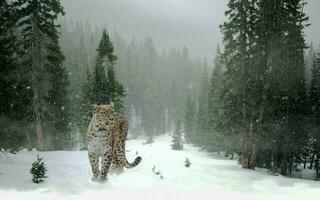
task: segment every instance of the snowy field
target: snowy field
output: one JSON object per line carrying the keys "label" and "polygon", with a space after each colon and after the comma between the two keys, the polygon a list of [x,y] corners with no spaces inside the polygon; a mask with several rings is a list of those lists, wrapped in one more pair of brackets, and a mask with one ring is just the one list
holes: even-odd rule
{"label": "snowy field", "polygon": [[[241,169],[237,162],[200,151],[192,146],[186,145],[184,151],[173,151],[170,147],[171,138],[167,136],[156,138],[156,142],[151,145],[143,145],[143,140],[128,140],[127,145],[127,155],[129,162],[134,159],[136,151],[142,156],[143,160],[137,168],[129,169],[119,176],[113,175],[109,176],[109,182],[102,184],[90,182],[91,173],[86,152],[40,152],[40,156],[44,157],[48,170],[48,180],[38,185],[32,183],[29,172],[32,162],[36,160],[37,152],[31,152],[23,151],[16,155],[0,155],[0,200],[28,199],[26,200],[53,200],[66,199],[76,200],[93,198],[98,199],[138,199],[166,200],[191,199],[211,200],[216,199],[270,199],[274,200],[313,199],[320,197],[320,182],[277,176],[272,176],[260,169],[253,171]],[[156,166],[156,171],[160,170],[164,178],[162,179],[152,172],[152,166]],[[183,167],[186,156],[192,163],[190,168]]]}

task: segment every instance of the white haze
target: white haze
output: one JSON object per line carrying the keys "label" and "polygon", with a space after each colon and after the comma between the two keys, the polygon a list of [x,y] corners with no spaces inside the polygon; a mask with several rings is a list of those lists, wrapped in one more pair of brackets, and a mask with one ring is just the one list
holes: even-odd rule
{"label": "white haze", "polygon": [[[93,25],[106,25],[109,30],[115,30],[121,33],[125,38],[130,39],[134,36],[137,38],[143,38],[149,36],[153,38],[158,48],[178,47],[187,46],[192,54],[196,56],[211,58],[214,54],[217,45],[222,43],[222,36],[219,29],[219,25],[225,20],[224,11],[226,10],[228,0],[62,0],[66,13],[66,18],[75,21],[88,21]],[[320,19],[318,11],[320,4],[320,0],[308,0],[308,4],[305,9],[310,18],[311,26],[306,31],[308,45],[312,41],[317,46],[320,41],[320,28],[316,26]]]}

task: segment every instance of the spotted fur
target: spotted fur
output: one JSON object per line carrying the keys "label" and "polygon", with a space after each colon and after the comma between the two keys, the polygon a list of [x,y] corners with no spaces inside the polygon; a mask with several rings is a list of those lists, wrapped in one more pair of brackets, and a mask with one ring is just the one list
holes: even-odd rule
{"label": "spotted fur", "polygon": [[[118,113],[114,111],[114,107],[111,103],[111,105],[93,105],[92,109],[93,115],[87,131],[88,153],[93,175],[92,181],[104,181],[107,179],[107,175],[110,168],[115,172],[122,172],[124,167],[131,168],[139,164],[141,160],[141,157],[137,157],[133,163],[128,163],[125,154],[125,143],[128,132],[128,123],[123,114]],[[99,158],[101,158],[101,170],[99,170]]]}
{"label": "spotted fur", "polygon": [[128,122],[125,118],[123,114],[116,112],[115,112],[113,116],[114,117],[115,129],[116,133],[118,130],[119,132],[114,134],[119,135],[119,137],[115,138],[114,145],[114,154],[111,168],[113,172],[117,173],[122,172],[124,167],[128,168],[132,168],[136,166],[141,162],[141,158],[140,156],[136,157],[136,158],[133,163],[129,163],[126,158],[125,153],[125,142],[127,137],[128,131]]}

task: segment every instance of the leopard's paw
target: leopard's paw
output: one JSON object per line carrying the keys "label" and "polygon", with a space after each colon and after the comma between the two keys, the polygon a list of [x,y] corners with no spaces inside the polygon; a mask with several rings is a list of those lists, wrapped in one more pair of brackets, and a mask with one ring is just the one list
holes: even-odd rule
{"label": "leopard's paw", "polygon": [[93,177],[92,176],[91,181],[96,182],[98,182],[98,177]]}
{"label": "leopard's paw", "polygon": [[97,182],[102,183],[104,183],[108,181],[108,178],[106,177],[99,176],[97,180]]}

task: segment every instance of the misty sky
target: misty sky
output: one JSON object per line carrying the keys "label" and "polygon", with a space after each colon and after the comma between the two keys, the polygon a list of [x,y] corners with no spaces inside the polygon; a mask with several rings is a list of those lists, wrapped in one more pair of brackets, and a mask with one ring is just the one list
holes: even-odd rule
{"label": "misty sky", "polygon": [[[215,52],[216,47],[223,40],[218,26],[225,20],[224,12],[227,8],[227,4],[228,0],[62,0],[66,13],[66,18],[84,22],[87,20],[93,25],[106,25],[109,30],[116,30],[126,37],[126,39],[130,39],[134,36],[137,38],[152,37],[159,48],[166,47],[166,48],[174,46],[177,47],[187,46],[192,54],[198,56],[212,58]],[[319,12],[320,4],[320,0],[308,0],[308,5],[305,10],[309,14],[312,25],[306,31],[308,43],[312,41],[317,45],[320,41],[320,25],[319,27],[320,16]]]}

